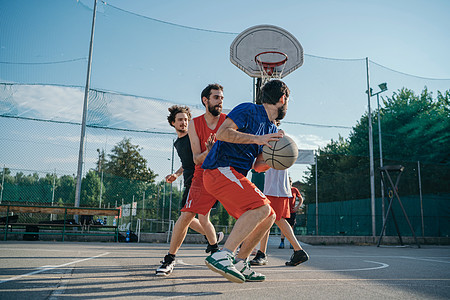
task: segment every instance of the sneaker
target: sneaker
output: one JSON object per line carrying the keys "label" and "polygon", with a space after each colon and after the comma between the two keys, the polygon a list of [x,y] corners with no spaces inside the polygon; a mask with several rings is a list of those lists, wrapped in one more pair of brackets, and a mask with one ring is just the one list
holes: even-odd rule
{"label": "sneaker", "polygon": [[172,272],[175,265],[175,260],[173,259],[172,261],[171,259],[167,254],[164,258],[164,261],[161,261],[162,265],[156,270],[156,276],[169,276]]}
{"label": "sneaker", "polygon": [[[224,233],[222,232],[218,232],[217,234],[216,232],[217,244],[218,244],[222,241],[224,237]],[[205,241],[209,244],[209,242],[205,234],[204,237]]]}
{"label": "sneaker", "polygon": [[259,250],[258,251],[255,257],[251,260],[249,261],[250,265],[260,266],[262,265],[266,265],[268,262],[267,257],[264,253]]}
{"label": "sneaker", "polygon": [[219,232],[215,235],[217,235],[217,244],[218,244],[222,241],[224,237],[224,233],[223,232]]}
{"label": "sneaker", "polygon": [[249,263],[248,261],[240,260],[240,261],[235,263],[235,265],[236,269],[240,271],[244,276],[246,282],[260,282],[264,281],[266,277],[263,274],[254,272],[250,267]]}
{"label": "sneaker", "polygon": [[285,248],[284,243],[284,241],[282,241],[279,246],[278,248],[280,249],[284,249]]}
{"label": "sneaker", "polygon": [[218,244],[216,244],[212,245],[208,244],[206,249],[205,251],[206,253],[210,253],[212,254],[218,251],[219,249]]}
{"label": "sneaker", "polygon": [[234,259],[232,254],[226,251],[217,251],[209,256],[205,259],[205,263],[208,267],[210,269],[215,272],[220,274],[230,281],[237,283],[243,283],[246,279],[242,273],[237,270],[233,263]]}
{"label": "sneaker", "polygon": [[290,261],[286,262],[286,266],[296,266],[302,263],[307,261],[309,258],[308,254],[303,250],[297,250],[299,251],[294,251],[293,255],[291,257]]}

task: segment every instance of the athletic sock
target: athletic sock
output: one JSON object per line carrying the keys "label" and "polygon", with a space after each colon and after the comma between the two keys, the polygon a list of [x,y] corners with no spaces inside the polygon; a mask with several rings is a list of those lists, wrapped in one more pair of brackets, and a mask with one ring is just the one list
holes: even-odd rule
{"label": "athletic sock", "polygon": [[166,256],[166,257],[170,259],[170,261],[176,260],[175,259],[176,255],[168,253]]}
{"label": "athletic sock", "polygon": [[224,248],[221,250],[229,253],[234,256],[234,252],[228,249],[228,248]]}

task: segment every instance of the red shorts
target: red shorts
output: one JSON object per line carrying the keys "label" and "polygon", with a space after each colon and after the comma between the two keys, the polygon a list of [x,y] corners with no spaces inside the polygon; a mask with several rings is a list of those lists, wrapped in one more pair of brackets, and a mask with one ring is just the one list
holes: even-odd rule
{"label": "red shorts", "polygon": [[[203,174],[204,178],[204,184],[207,191],[218,199],[226,210],[233,218],[237,219],[244,213],[249,210],[255,209],[262,206],[271,203],[266,197],[253,183],[240,173],[235,170],[231,167],[221,167],[216,169],[206,169]],[[272,209],[272,214],[274,213]]]}
{"label": "red shorts", "polygon": [[196,172],[195,172],[187,198],[185,206],[180,210],[183,212],[192,212],[198,214],[206,215],[211,209],[217,200],[216,198],[206,191],[203,182],[203,177],[201,173],[200,175]]}
{"label": "red shorts", "polygon": [[276,214],[276,221],[282,220],[281,219],[281,218],[285,218],[286,219],[290,218],[290,214],[289,199],[288,197],[282,197],[268,196],[266,197],[270,200],[270,204]]}

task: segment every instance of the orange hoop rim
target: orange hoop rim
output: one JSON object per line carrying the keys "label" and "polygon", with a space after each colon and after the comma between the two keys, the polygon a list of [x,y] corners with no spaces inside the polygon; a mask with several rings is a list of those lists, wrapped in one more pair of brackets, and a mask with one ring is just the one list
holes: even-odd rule
{"label": "orange hoop rim", "polygon": [[[287,62],[288,58],[287,54],[277,51],[266,51],[260,53],[255,56],[255,62],[259,65],[266,71],[269,76],[273,73],[275,67],[283,65]],[[264,54],[278,54],[284,56],[283,60],[272,62],[268,62],[262,61],[260,60],[260,56]]]}

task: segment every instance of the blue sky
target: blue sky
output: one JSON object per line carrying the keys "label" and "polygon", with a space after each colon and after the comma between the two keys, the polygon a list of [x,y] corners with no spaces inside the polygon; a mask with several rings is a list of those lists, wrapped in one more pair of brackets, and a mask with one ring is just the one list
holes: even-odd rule
{"label": "blue sky", "polygon": [[[171,132],[165,121],[166,108],[175,102],[196,107],[195,114],[201,113],[199,92],[210,82],[219,82],[225,86],[225,106],[228,110],[243,101],[252,101],[252,80],[229,62],[229,46],[236,35],[249,27],[260,24],[273,24],[286,29],[300,41],[306,54],[304,65],[284,79],[292,90],[292,99],[286,121],[312,124],[344,126],[348,128],[329,128],[283,124],[284,128],[296,141],[301,149],[315,149],[340,135],[347,137],[351,127],[367,109],[365,66],[364,58],[369,56],[372,88],[383,82],[388,82],[388,96],[405,85],[419,93],[425,85],[433,91],[450,89],[450,80],[431,80],[435,78],[450,79],[450,38],[450,1],[382,1],[269,1],[265,0],[253,1],[153,1],[137,0],[129,1],[111,0],[106,3],[99,1],[93,55],[91,88],[158,99],[154,100],[117,96],[103,102],[108,109],[104,111],[96,110],[97,116],[110,126]],[[57,84],[82,87],[85,81],[93,1],[81,0],[0,0],[0,81],[28,84]],[[83,90],[55,87],[42,89],[27,86],[16,92],[12,103],[19,116],[76,122],[81,122]],[[23,160],[40,143],[26,144],[24,136],[18,143],[17,133],[24,133],[27,129],[25,125],[3,133],[0,138],[3,150],[7,150],[6,145],[21,149],[20,154],[1,150],[0,163],[23,169],[76,171],[76,150],[61,156],[56,147],[39,149],[40,155],[47,154],[47,158]],[[124,135],[106,136],[96,133],[88,136],[85,170],[91,168],[96,158],[96,149],[105,147],[107,151]],[[155,143],[147,145],[144,138],[136,137],[135,142],[142,145],[147,159],[162,158],[155,167],[160,175],[167,173],[167,159],[170,155],[170,140],[160,144],[161,149],[155,149]],[[78,132],[62,129],[61,138],[55,140],[55,134],[49,144],[60,143],[61,147],[77,149]],[[292,172],[299,174],[305,170],[305,166],[293,166]],[[45,145],[45,138],[36,133],[36,138]]]}

